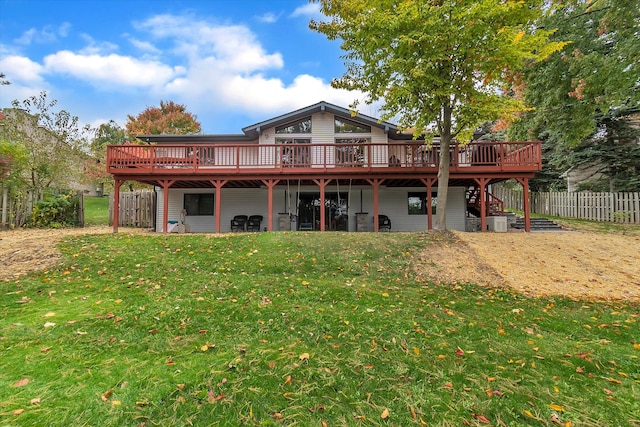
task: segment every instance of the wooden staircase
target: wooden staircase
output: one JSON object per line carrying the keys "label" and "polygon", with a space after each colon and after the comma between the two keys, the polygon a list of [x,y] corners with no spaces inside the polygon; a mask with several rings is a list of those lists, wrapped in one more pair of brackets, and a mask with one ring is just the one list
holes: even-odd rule
{"label": "wooden staircase", "polygon": [[[467,212],[476,217],[481,217],[481,194],[479,188],[471,187],[467,192],[466,196],[467,204]],[[504,216],[504,202],[491,193],[488,193],[488,202],[485,206],[486,210],[486,216]]]}

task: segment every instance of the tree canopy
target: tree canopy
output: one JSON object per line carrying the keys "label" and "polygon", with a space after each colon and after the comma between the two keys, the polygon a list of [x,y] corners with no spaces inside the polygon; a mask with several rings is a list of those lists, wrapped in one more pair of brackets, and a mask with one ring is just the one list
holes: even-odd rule
{"label": "tree canopy", "polygon": [[440,0],[425,2],[390,0],[318,0],[322,13],[329,18],[328,22],[311,22],[310,27],[333,40],[341,40],[346,68],[344,75],[332,82],[333,87],[361,91],[366,94],[365,103],[382,102],[382,119],[396,119],[401,127],[416,129],[416,134],[430,130],[440,137],[441,153],[438,177],[438,200],[435,229],[446,230],[446,207],[449,173],[449,145],[454,138],[464,142],[469,140],[475,128],[483,122],[505,117],[511,120],[525,107],[522,99],[502,96],[502,92],[513,86],[525,64],[544,59],[563,46],[563,42],[548,42],[553,30],[536,28],[534,24],[543,12],[544,0],[527,0],[516,2],[497,0]]}
{"label": "tree canopy", "polygon": [[137,135],[178,134],[192,134],[201,132],[201,126],[196,116],[189,112],[184,105],[178,104],[171,101],[160,101],[160,107],[149,107],[135,117],[128,114],[128,121],[126,124],[126,133],[129,138],[134,140]]}
{"label": "tree canopy", "polygon": [[22,173],[22,179],[25,186],[40,193],[48,187],[55,186],[64,188],[73,182],[79,182],[83,171],[81,166],[91,129],[87,126],[81,127],[77,116],[73,116],[65,110],[55,110],[56,101],[48,99],[47,93],[43,91],[37,96],[32,96],[20,102],[15,99],[12,103],[15,108],[4,110],[4,115],[2,131],[2,138],[9,143],[24,148],[27,154]]}
{"label": "tree canopy", "polygon": [[[541,19],[540,25],[557,28],[552,40],[570,40],[571,42],[542,62],[534,64],[525,70],[523,95],[532,108],[509,131],[516,138],[543,138],[545,157],[544,176],[556,177],[569,168],[588,164],[594,165],[611,180],[610,190],[628,190],[638,187],[632,178],[640,173],[640,155],[637,144],[638,129],[629,125],[629,118],[640,113],[640,60],[640,39],[639,0],[600,0],[596,1],[574,0]],[[539,183],[541,187],[554,184],[554,180]]]}

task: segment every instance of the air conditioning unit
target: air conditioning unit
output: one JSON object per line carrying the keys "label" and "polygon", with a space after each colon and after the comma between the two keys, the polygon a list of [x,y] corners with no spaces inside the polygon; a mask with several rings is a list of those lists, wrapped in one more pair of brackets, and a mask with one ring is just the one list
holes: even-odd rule
{"label": "air conditioning unit", "polygon": [[507,232],[507,216],[490,216],[486,218],[488,229],[489,231],[498,232]]}

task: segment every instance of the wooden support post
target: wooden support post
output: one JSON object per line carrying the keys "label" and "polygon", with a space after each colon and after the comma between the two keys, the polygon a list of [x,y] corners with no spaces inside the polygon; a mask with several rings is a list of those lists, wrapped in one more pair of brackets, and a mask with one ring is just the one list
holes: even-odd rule
{"label": "wooden support post", "polygon": [[380,184],[385,180],[383,179],[366,179],[373,187],[373,202],[374,208],[373,219],[374,233],[379,231],[379,189]]}
{"label": "wooden support post", "polygon": [[525,225],[525,232],[531,232],[530,213],[530,206],[529,189],[528,178],[515,178],[523,187],[523,206]]}
{"label": "wooden support post", "polygon": [[438,180],[435,178],[430,178],[426,179],[421,179],[422,183],[426,186],[427,190],[427,206],[426,206],[428,222],[428,231],[433,230],[433,225],[432,202],[432,190],[433,184]]}
{"label": "wooden support post", "polygon": [[119,220],[120,190],[121,185],[124,183],[124,180],[115,178],[114,181],[114,188],[113,211],[113,233],[117,233],[118,231]]}
{"label": "wooden support post", "polygon": [[487,231],[487,219],[486,221],[487,213],[486,206],[487,206],[485,193],[487,184],[490,180],[490,178],[475,178],[474,181],[479,185],[480,189],[479,199],[480,201],[481,228],[482,233],[483,232]]}
{"label": "wooden support post", "polygon": [[221,196],[222,196],[221,192],[222,188],[227,182],[227,180],[210,180],[210,183],[214,186],[215,190],[215,214],[214,212],[215,220],[215,232],[220,234],[221,228]]}
{"label": "wooden support post", "polygon": [[280,180],[276,179],[270,179],[261,181],[267,186],[268,192],[268,204],[267,225],[267,231],[273,231],[273,190],[275,186]]}
{"label": "wooden support post", "polygon": [[332,180],[328,179],[314,179],[313,181],[319,186],[320,190],[320,231],[325,231],[326,218],[325,207],[325,191],[326,185]]}

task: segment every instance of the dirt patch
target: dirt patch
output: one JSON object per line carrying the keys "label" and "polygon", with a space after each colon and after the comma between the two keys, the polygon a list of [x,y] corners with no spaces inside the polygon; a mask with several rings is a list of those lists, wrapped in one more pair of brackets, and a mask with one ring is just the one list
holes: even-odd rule
{"label": "dirt patch", "polygon": [[[428,245],[418,256],[419,261],[415,268],[420,276],[437,282],[456,283],[475,283],[493,286],[508,286],[531,296],[552,295],[562,295],[575,298],[640,301],[640,236],[586,232],[532,233],[469,233],[453,232],[447,237],[435,237],[437,243]],[[110,227],[90,227],[81,229],[0,231],[0,280],[9,280],[30,272],[53,267],[61,262],[61,255],[55,245],[66,236],[86,234],[105,234],[113,232]],[[145,233],[149,231],[138,229],[120,229],[120,233]]]}
{"label": "dirt patch", "polygon": [[[0,231],[0,280],[8,280],[31,272],[53,267],[61,262],[61,253],[56,247],[57,243],[65,237],[69,236],[87,234],[103,234],[112,233],[112,227],[101,227],[72,228],[64,229],[22,229],[6,231]],[[147,231],[140,229],[126,229],[125,233],[142,233]]]}
{"label": "dirt patch", "polygon": [[470,282],[494,286],[507,285],[523,293],[534,296],[551,295],[561,295],[575,298],[640,301],[640,237],[611,234],[583,232],[508,233],[468,233],[452,232],[452,239],[445,239],[431,246],[418,256],[422,260],[416,268],[419,275],[438,282]]}

